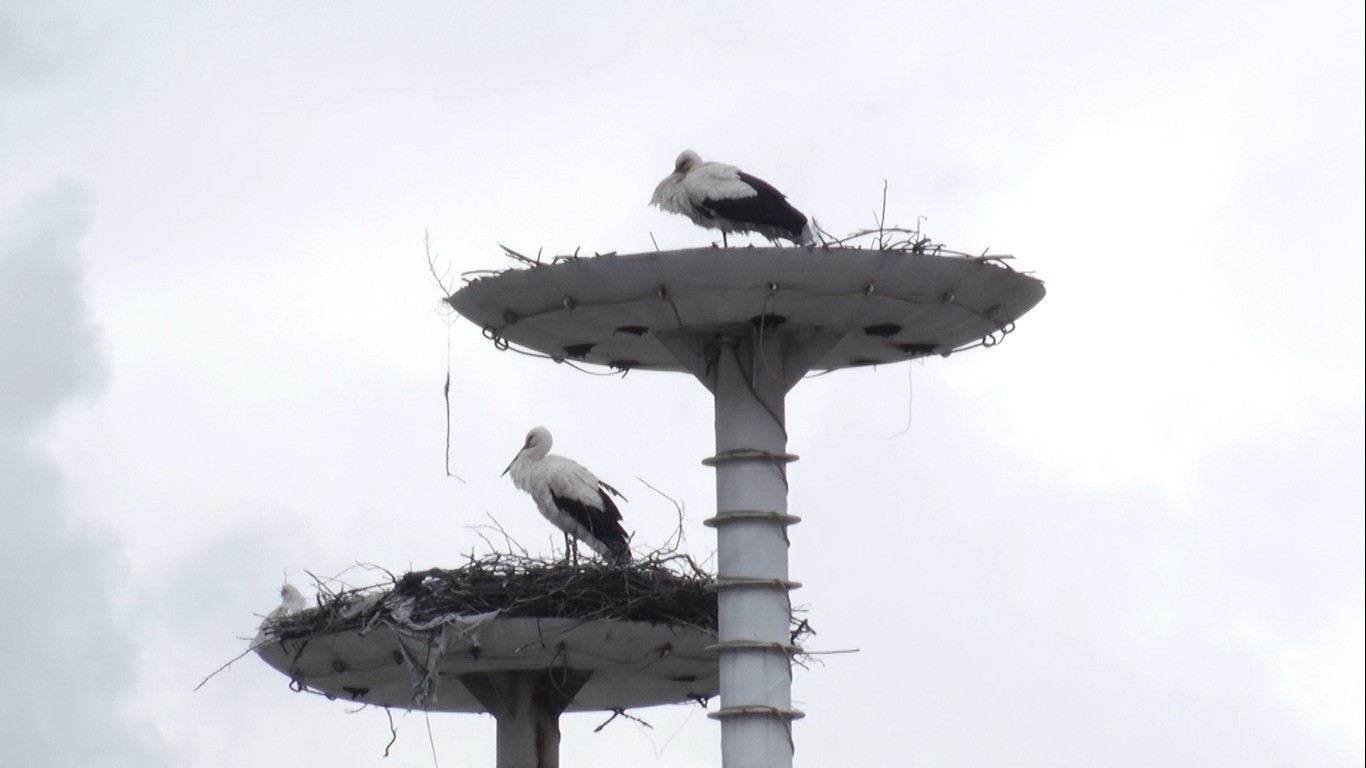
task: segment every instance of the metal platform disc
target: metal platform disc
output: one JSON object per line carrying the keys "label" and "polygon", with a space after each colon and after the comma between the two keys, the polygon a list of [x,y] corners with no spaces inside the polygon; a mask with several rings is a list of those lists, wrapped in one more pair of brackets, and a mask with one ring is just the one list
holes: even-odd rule
{"label": "metal platform disc", "polygon": [[[439,661],[430,711],[485,712],[486,708],[460,680],[461,675],[558,668],[591,673],[566,711],[612,710],[682,702],[715,696],[719,688],[716,651],[707,649],[717,642],[715,634],[693,628],[625,621],[560,619],[495,618],[468,635],[444,633],[445,650]],[[285,641],[257,637],[257,654],[272,667],[289,676],[299,687],[339,699],[387,707],[415,708],[415,691],[424,671],[413,669],[414,660],[433,659],[432,635],[403,635],[385,623],[366,630],[350,630]]]}
{"label": "metal platform disc", "polygon": [[758,322],[767,315],[770,329],[833,332],[841,338],[811,367],[821,370],[896,362],[931,354],[944,354],[986,338],[989,344],[1013,328],[1014,321],[1038,303],[1045,294],[1041,281],[993,263],[961,257],[859,249],[752,248],[734,249],[697,249],[571,259],[477,279],[448,298],[450,305],[494,338],[559,359],[571,359],[623,369],[686,370],[657,335],[665,331]]}

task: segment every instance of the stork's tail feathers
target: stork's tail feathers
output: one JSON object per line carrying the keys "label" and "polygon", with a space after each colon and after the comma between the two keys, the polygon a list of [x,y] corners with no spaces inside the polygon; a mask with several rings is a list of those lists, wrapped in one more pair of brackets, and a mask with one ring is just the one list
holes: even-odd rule
{"label": "stork's tail feathers", "polygon": [[627,566],[631,564],[632,560],[632,556],[627,542],[621,542],[620,544],[612,545],[605,557],[608,562],[615,566]]}
{"label": "stork's tail feathers", "polygon": [[601,553],[604,558],[611,566],[629,566],[632,561],[632,554],[630,548],[630,539],[634,536],[621,529],[619,537],[603,542],[606,546],[606,551]]}
{"label": "stork's tail feathers", "polygon": [[601,487],[615,496],[625,501],[627,500],[625,496],[611,485],[603,481],[599,480],[598,483]]}

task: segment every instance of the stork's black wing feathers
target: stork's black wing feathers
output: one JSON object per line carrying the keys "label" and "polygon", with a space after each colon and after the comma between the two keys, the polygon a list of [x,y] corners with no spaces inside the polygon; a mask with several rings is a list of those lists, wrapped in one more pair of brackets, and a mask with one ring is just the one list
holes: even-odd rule
{"label": "stork's black wing feathers", "polygon": [[702,201],[700,207],[714,218],[718,217],[741,223],[748,223],[774,228],[790,234],[791,239],[798,240],[807,223],[807,217],[788,203],[784,195],[767,182],[740,171],[738,175],[740,180],[752,187],[757,193],[751,197],[718,199],[708,198]]}
{"label": "stork's black wing feathers", "polygon": [[585,528],[619,557],[624,556],[629,560],[629,536],[621,524],[621,512],[605,491],[599,490],[599,496],[603,505],[601,509],[592,507],[572,498],[552,494],[552,499],[556,506]]}

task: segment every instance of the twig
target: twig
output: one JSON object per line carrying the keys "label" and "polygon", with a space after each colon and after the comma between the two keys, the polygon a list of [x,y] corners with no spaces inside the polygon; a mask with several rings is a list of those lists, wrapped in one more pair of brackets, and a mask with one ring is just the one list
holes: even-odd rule
{"label": "twig", "polygon": [[443,390],[443,396],[445,404],[445,472],[448,477],[452,475],[450,468],[451,430],[450,399],[451,377],[449,335],[448,336],[447,361],[448,365]]}
{"label": "twig", "polygon": [[377,564],[371,563],[365,563],[358,561],[354,561],[354,566],[369,571],[378,571],[382,572],[388,577],[391,582],[397,581],[397,577],[389,570]]}
{"label": "twig", "polygon": [[491,528],[503,537],[506,547],[510,550],[515,550],[524,557],[529,557],[529,553],[527,549],[512,537],[490,513],[486,511],[486,515],[492,523],[492,525],[466,526],[481,536],[492,551],[497,549],[487,537],[482,534],[481,529],[487,529]]}
{"label": "twig", "polygon": [[303,570],[314,582],[320,593],[319,598],[321,600],[321,593],[326,592],[331,598],[335,599],[339,595],[331,590],[323,580],[307,569]]}
{"label": "twig", "polygon": [[424,250],[428,267],[429,273],[435,286],[440,289],[448,299],[454,292],[447,284],[447,279],[450,273],[450,267],[448,266],[439,274],[435,264],[435,258],[431,252],[430,243],[429,231],[424,230]]}
{"label": "twig", "polygon": [[271,641],[264,641],[259,644],[254,644],[224,664],[202,679],[200,683],[194,688],[192,692],[196,692],[202,688],[208,681],[220,673],[228,669],[235,663],[241,659]]}
{"label": "twig", "polygon": [[907,419],[903,428],[889,437],[889,439],[893,439],[909,432],[912,424],[914,399],[913,380],[913,374],[914,366],[908,366],[908,406]]}
{"label": "twig", "polygon": [[880,216],[875,215],[878,225],[878,233],[877,246],[879,250],[884,249],[886,244],[884,240],[883,231],[886,220],[886,210],[888,182],[885,178],[882,193],[882,204]]}
{"label": "twig", "polygon": [[638,475],[637,479],[649,488],[670,502],[675,508],[677,516],[677,523],[675,532],[666,540],[662,550],[671,554],[678,551],[679,547],[686,542],[686,538],[684,529],[685,513],[683,505]]}
{"label": "twig", "polygon": [[450,400],[451,378],[451,357],[450,326],[447,325],[447,368],[446,377],[443,389],[443,396],[445,404],[445,473],[447,477],[453,477],[461,482],[466,483],[464,479],[452,473],[450,469],[451,435],[451,407]]}
{"label": "twig", "polygon": [[499,247],[504,251],[506,255],[518,261],[528,265],[535,266],[539,264],[539,259],[535,260],[531,259],[512,249],[500,243]]}
{"label": "twig", "polygon": [[[496,547],[490,539],[484,534],[483,530],[489,526],[469,526],[467,527],[483,540],[490,550],[496,550]],[[470,558],[473,562],[475,556],[471,552]]]}
{"label": "twig", "polygon": [[428,710],[424,709],[423,712],[427,730],[434,768],[439,768],[436,749],[430,722],[430,715]]}
{"label": "twig", "polygon": [[509,535],[497,520],[491,514],[486,511],[486,515],[493,524],[496,529],[504,538],[509,550],[514,548],[524,556],[527,556],[527,549]]}
{"label": "twig", "polygon": [[638,717],[629,714],[623,709],[612,709],[613,714],[609,718],[594,729],[594,733],[600,732],[611,722],[619,716],[636,722],[648,728],[653,729],[651,724]]}
{"label": "twig", "polygon": [[383,755],[384,758],[388,758],[391,746],[396,742],[397,732],[393,721],[391,708],[385,706],[385,711],[388,718],[388,722],[391,733],[391,739],[385,747]]}

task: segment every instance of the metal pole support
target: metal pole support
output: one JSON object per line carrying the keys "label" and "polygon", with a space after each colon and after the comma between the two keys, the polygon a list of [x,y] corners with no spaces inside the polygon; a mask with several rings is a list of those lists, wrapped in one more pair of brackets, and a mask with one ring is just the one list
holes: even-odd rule
{"label": "metal pole support", "polygon": [[592,673],[557,668],[548,670],[533,670],[490,673],[472,673],[461,675],[459,679],[496,719],[497,768],[558,768],[560,735],[557,719]]}
{"label": "metal pole support", "polygon": [[703,462],[716,468],[717,515],[706,522],[718,530],[718,570],[720,710],[709,715],[722,723],[722,768],[791,768],[794,748],[790,722],[803,714],[791,707],[790,590],[798,585],[788,579],[788,526],[799,520],[787,514],[786,464],[797,457],[785,453],[784,398],[789,385],[780,376],[783,366],[756,364],[752,337],[723,341],[711,362],[716,422],[716,455]]}

